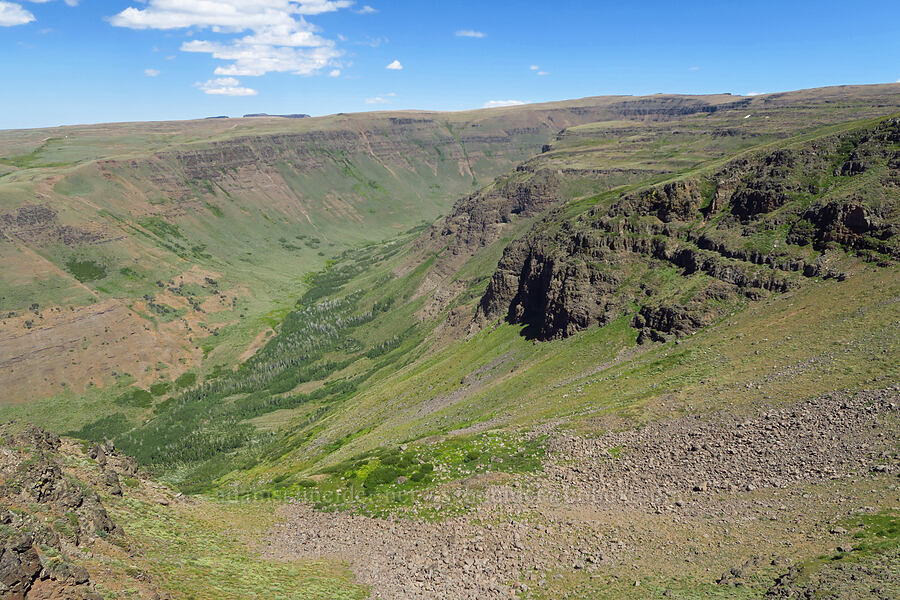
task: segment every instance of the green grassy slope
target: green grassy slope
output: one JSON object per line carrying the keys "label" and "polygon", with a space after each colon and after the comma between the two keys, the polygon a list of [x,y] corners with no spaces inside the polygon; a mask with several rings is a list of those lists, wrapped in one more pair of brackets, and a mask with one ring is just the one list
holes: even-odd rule
{"label": "green grassy slope", "polygon": [[[24,363],[6,383],[13,402],[112,384],[111,370],[147,386],[157,379],[170,380],[185,370],[235,364],[256,336],[279,320],[303,286],[302,278],[348,247],[388,238],[438,217],[455,199],[537,151],[560,127],[610,112],[610,98],[522,110],[447,114],[423,113],[344,115],[308,120],[272,119],[88,126],[0,133],[0,255],[7,266],[0,275],[0,314],[3,318],[3,364]],[[33,330],[62,344],[73,360],[59,365],[28,357],[39,353]],[[133,360],[109,361],[106,374],[89,373],[85,366],[96,362],[102,346]],[[96,340],[79,323],[97,315],[107,334]],[[141,359],[134,346],[165,347],[157,361]],[[22,379],[23,372],[47,372],[44,378]],[[725,101],[726,97],[700,101],[708,107]],[[116,305],[118,319],[104,317]]]}
{"label": "green grassy slope", "polygon": [[[827,248],[812,239],[788,241],[792,224],[799,223],[812,201],[800,196],[769,215],[742,225],[731,204],[718,207],[715,218],[705,218],[702,193],[695,198],[698,221],[661,222],[656,212],[628,217],[636,233],[649,226],[652,235],[695,241],[704,235],[780,263],[828,255],[828,268],[805,277],[791,269],[762,266],[789,283],[771,293],[759,283],[740,283],[668,261],[665,256],[616,254],[608,267],[590,266],[591,258],[566,250],[567,241],[596,216],[648,197],[645,186],[708,177],[783,151],[817,152],[838,170],[852,153],[840,142],[877,129],[881,121],[854,122],[803,133],[782,142],[742,143],[724,148],[702,127],[680,139],[690,150],[649,154],[644,145],[625,138],[613,152],[609,142],[582,135],[610,127],[609,122],[579,127],[562,135],[552,148],[513,175],[527,188],[529,175],[569,164],[556,202],[539,221],[520,212],[497,241],[456,261],[456,271],[440,273],[453,253],[439,244],[441,227],[350,251],[306,283],[310,287],[264,347],[236,371],[219,370],[188,392],[166,391],[140,405],[120,398],[75,401],[80,418],[67,421],[74,434],[89,438],[119,432],[118,444],[144,462],[154,465],[189,490],[269,491],[273,480],[281,492],[301,488],[317,470],[386,445],[505,426],[530,427],[551,419],[566,418],[574,428],[589,430],[608,415],[639,420],[690,405],[712,407],[815,395],[834,387],[855,387],[896,367],[892,313],[897,281],[891,251],[857,244],[858,239],[833,240]],[[517,236],[517,244],[550,244],[560,264],[579,259],[588,270],[613,268],[619,301],[598,326],[568,330],[564,339],[536,344],[529,340],[532,324],[499,323],[483,328],[469,325],[505,246]],[[888,176],[893,142],[886,141],[886,155],[871,154],[866,173],[820,180],[817,203],[855,194],[860,177],[871,181]],[[635,323],[661,306],[698,310],[703,328],[674,332]],[[604,174],[636,160],[636,154],[651,173],[614,186]],[[17,414],[38,417],[63,400],[54,399],[17,410]],[[691,303],[706,289],[731,285],[698,307]],[[716,130],[747,121],[738,114],[706,125]],[[638,345],[638,338],[648,332],[666,344]],[[786,173],[786,181],[802,181],[805,170]],[[746,259],[731,258],[730,269],[745,269]],[[822,295],[842,298],[842,302],[819,305]],[[731,151],[746,147],[752,151],[735,160]],[[505,177],[482,193],[503,188]],[[889,224],[895,218],[889,211],[878,217]],[[146,423],[128,433],[137,418]],[[838,272],[844,280],[821,278]],[[438,280],[437,293],[425,284]]]}

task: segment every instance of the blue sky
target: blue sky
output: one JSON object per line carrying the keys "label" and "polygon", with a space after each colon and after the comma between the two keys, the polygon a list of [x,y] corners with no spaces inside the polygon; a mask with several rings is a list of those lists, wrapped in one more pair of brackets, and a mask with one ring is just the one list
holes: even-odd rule
{"label": "blue sky", "polygon": [[733,1],[726,0],[689,2],[520,1],[252,0],[0,0],[0,129],[97,122],[178,119],[257,112],[320,114],[402,108],[460,110],[507,102],[536,102],[605,94],[692,93],[760,93],[830,85],[896,82],[900,79],[900,1]]}

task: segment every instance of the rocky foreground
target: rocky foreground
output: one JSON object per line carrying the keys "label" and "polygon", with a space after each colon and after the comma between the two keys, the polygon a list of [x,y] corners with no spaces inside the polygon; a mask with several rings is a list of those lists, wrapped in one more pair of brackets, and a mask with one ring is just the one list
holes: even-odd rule
{"label": "rocky foreground", "polygon": [[[329,556],[346,560],[360,579],[371,586],[375,598],[511,598],[552,589],[555,578],[626,579],[639,586],[641,570],[669,565],[722,585],[740,585],[757,570],[781,574],[771,595],[803,594],[803,587],[790,584],[793,551],[825,540],[837,547],[848,532],[833,523],[851,515],[875,510],[866,504],[874,496],[897,507],[896,478],[900,471],[895,451],[899,431],[900,388],[858,393],[836,393],[781,408],[764,410],[742,419],[729,415],[691,416],[591,438],[551,432],[546,470],[537,476],[494,482],[470,480],[455,490],[457,499],[478,494],[480,501],[471,513],[436,523],[317,512],[301,503],[284,506],[285,521],[272,530],[266,554],[276,559]],[[882,570],[867,574],[873,584],[862,597],[891,598],[900,590],[900,578],[890,559],[882,559]]]}
{"label": "rocky foreground", "polygon": [[[138,481],[154,490],[163,490],[157,484],[145,482],[146,473],[140,473],[134,459],[117,452],[111,444],[80,444],[33,426],[12,422],[0,425],[0,598],[7,600],[35,599],[44,600],[99,600],[105,596],[95,587],[92,575],[84,565],[96,552],[119,556],[132,547],[122,528],[109,514],[104,498],[123,496],[123,482],[136,486]],[[142,583],[137,586],[143,598],[160,598],[156,590]]]}

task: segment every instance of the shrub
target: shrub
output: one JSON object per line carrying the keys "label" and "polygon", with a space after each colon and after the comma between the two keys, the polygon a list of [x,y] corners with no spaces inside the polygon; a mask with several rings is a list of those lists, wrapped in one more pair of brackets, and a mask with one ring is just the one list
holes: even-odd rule
{"label": "shrub", "polygon": [[97,420],[82,427],[81,429],[67,432],[66,435],[95,442],[102,442],[108,438],[112,438],[131,429],[131,424],[123,413],[116,413]]}
{"label": "shrub", "polygon": [[396,468],[388,466],[378,466],[368,474],[364,483],[364,487],[367,493],[372,493],[377,487],[377,486],[393,482],[396,478],[400,476],[400,472]]}
{"label": "shrub", "polygon": [[153,396],[146,390],[139,388],[133,388],[116,398],[114,402],[121,406],[126,406],[144,408],[149,408],[152,404]]}
{"label": "shrub", "polygon": [[152,384],[149,389],[151,394],[156,397],[162,396],[168,392],[171,387],[171,382],[157,382]]}
{"label": "shrub", "polygon": [[192,386],[196,383],[197,378],[196,374],[190,372],[186,372],[181,375],[175,380],[175,384],[176,388],[181,389],[187,388]]}
{"label": "shrub", "polygon": [[84,283],[89,281],[93,281],[105,278],[107,274],[106,267],[90,259],[80,260],[73,257],[66,262],[66,268],[78,281]]}

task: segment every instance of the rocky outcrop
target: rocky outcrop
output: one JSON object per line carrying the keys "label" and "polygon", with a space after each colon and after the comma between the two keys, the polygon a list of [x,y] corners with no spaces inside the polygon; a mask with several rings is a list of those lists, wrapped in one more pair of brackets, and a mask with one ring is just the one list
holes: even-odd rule
{"label": "rocky outcrop", "polygon": [[[84,599],[101,598],[92,588],[88,572],[71,557],[72,553],[95,537],[122,537],[122,530],[109,515],[92,483],[67,474],[60,458],[62,442],[58,436],[38,428],[10,423],[0,426],[0,500],[7,509],[0,510],[0,594],[3,598]],[[117,475],[111,468],[104,471],[97,483],[113,494],[121,493]]]}
{"label": "rocky outcrop", "polygon": [[855,199],[817,203],[804,212],[801,219],[793,224],[788,238],[791,242],[803,245],[810,244],[819,249],[826,249],[835,245],[848,247],[860,250],[871,250],[890,255],[895,259],[900,258],[900,248],[895,244],[890,243],[900,232],[900,225],[888,216],[875,214],[873,210]]}
{"label": "rocky outcrop", "polygon": [[644,98],[619,102],[612,107],[623,117],[666,117],[681,116],[699,113],[713,113],[718,111],[744,108],[751,103],[751,98],[744,98],[733,101],[716,104],[700,101],[696,98],[673,96],[675,97],[652,98]]}
{"label": "rocky outcrop", "polygon": [[[802,277],[846,277],[827,257],[826,251],[875,251],[874,261],[886,265],[900,256],[900,172],[893,163],[892,144],[900,129],[900,120],[888,119],[872,128],[814,140],[803,146],[765,152],[731,161],[713,174],[685,178],[623,194],[610,204],[602,204],[576,217],[566,219],[551,211],[524,237],[509,244],[477,308],[476,324],[501,318],[528,326],[525,332],[540,339],[563,337],[595,324],[602,325],[638,306],[631,321],[643,340],[665,340],[667,335],[685,336],[707,325],[741,298],[758,299],[769,293],[781,293],[800,285]],[[829,165],[840,163],[847,155],[866,162],[865,176],[874,178],[866,191],[833,180]],[[839,169],[839,177],[858,177],[859,168]],[[676,275],[663,277],[655,274],[674,269]]]}
{"label": "rocky outcrop", "polygon": [[515,175],[490,186],[457,202],[441,227],[431,230],[431,237],[445,243],[452,254],[469,254],[499,239],[506,224],[516,217],[530,217],[538,214],[560,201],[561,197],[560,187],[561,179],[555,172],[542,170],[528,173],[523,177]]}
{"label": "rocky outcrop", "polygon": [[673,221],[685,221],[694,217],[702,201],[702,195],[698,180],[685,180],[668,183],[623,196],[609,211],[610,216],[649,215],[655,216],[661,221],[667,223]]}
{"label": "rocky outcrop", "polygon": [[0,241],[10,241],[15,240],[38,246],[46,246],[51,244],[60,243],[70,247],[103,243],[110,241],[113,237],[97,227],[90,228],[59,224],[57,211],[46,205],[23,205],[13,212],[0,214]]}

